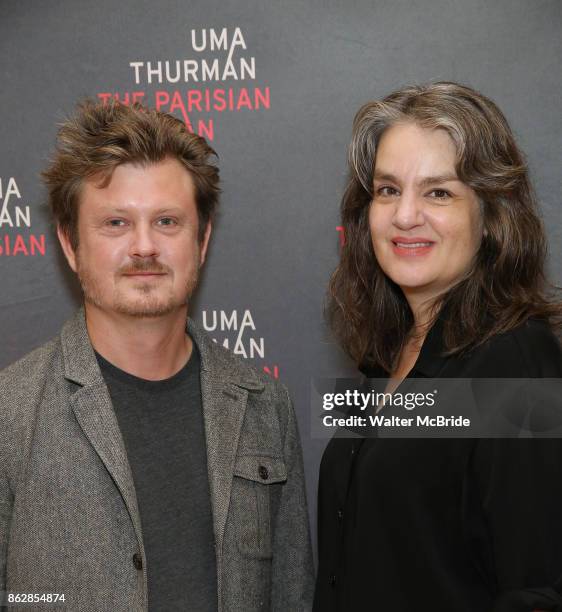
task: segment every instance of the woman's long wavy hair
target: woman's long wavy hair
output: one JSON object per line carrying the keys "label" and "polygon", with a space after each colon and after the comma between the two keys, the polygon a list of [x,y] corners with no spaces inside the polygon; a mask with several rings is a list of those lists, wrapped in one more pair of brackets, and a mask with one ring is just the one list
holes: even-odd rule
{"label": "woman's long wavy hair", "polygon": [[473,268],[467,276],[441,296],[433,307],[434,320],[445,305],[444,344],[447,354],[463,353],[483,343],[494,335],[517,327],[533,316],[545,320],[558,331],[562,317],[562,304],[554,298],[554,289],[545,279],[546,240],[525,162],[504,116],[495,103],[469,87],[450,82],[441,82],[424,86],[410,86],[395,92],[381,100],[366,103],[355,116],[349,154],[350,175],[340,208],[345,235],[340,262],[330,280],[326,315],[334,333],[344,349],[356,363],[365,366],[379,365],[391,372],[414,322],[412,312],[400,288],[385,275],[378,263],[373,251],[368,219],[373,193],[373,176],[378,142],[386,129],[399,122],[412,122],[428,129],[444,129],[453,140],[457,152],[456,171],[459,179],[474,190],[480,201],[485,231]]}

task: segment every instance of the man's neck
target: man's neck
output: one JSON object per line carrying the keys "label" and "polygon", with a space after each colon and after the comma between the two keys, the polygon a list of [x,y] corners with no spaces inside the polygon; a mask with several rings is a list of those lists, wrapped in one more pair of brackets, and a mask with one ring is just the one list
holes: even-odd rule
{"label": "man's neck", "polygon": [[141,318],[104,311],[87,302],[85,308],[87,330],[94,349],[109,362],[128,373],[147,380],[163,380],[172,376],[180,370],[188,361],[192,350],[192,341],[186,333],[187,305],[165,316]]}

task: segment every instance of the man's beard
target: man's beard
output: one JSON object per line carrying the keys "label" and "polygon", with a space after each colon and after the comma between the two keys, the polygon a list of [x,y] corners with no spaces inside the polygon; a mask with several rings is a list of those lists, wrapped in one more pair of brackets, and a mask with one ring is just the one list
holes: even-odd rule
{"label": "man's beard", "polygon": [[[143,281],[139,279],[132,287],[137,294],[142,293],[137,297],[130,297],[116,285],[110,298],[104,297],[102,289],[89,268],[82,265],[78,256],[77,258],[77,275],[83,291],[85,301],[103,310],[111,310],[117,313],[133,317],[144,318],[154,318],[168,315],[187,303],[197,285],[199,273],[199,266],[195,269],[188,281],[184,296],[181,301],[174,294],[171,286],[168,296],[161,296],[157,295],[158,288],[151,285],[152,281]],[[136,272],[164,272],[171,275],[171,270],[153,258],[149,258],[132,262],[132,263],[119,269],[115,274],[116,278]]]}

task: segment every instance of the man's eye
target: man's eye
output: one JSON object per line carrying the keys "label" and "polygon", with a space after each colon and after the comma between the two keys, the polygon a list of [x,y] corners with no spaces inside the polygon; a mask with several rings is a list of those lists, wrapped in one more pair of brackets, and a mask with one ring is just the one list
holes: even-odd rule
{"label": "man's eye", "polygon": [[171,226],[176,225],[176,223],[175,219],[169,217],[166,217],[159,219],[158,223],[161,225],[166,226]]}
{"label": "man's eye", "polygon": [[106,223],[112,227],[120,227],[125,225],[125,221],[121,219],[109,219]]}

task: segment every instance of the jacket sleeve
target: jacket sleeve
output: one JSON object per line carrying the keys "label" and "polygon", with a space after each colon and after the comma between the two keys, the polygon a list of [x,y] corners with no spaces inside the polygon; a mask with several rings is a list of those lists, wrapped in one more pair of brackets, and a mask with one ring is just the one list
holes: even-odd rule
{"label": "jacket sleeve", "polygon": [[6,475],[0,471],[0,610],[4,609],[2,605],[4,593],[6,588],[6,571],[8,547],[8,537],[11,518],[13,505],[13,496]]}
{"label": "jacket sleeve", "polygon": [[476,445],[473,464],[481,506],[483,508],[489,546],[488,557],[494,582],[491,586],[496,594],[493,612],[530,612],[534,610],[562,611],[562,439],[511,439],[481,439]]}
{"label": "jacket sleeve", "polygon": [[283,387],[284,396],[286,404],[286,420],[284,430],[284,443],[283,450],[287,473],[287,480],[282,489],[279,505],[274,524],[273,545],[271,608],[273,612],[307,612],[312,609],[313,586],[313,566],[303,464],[302,453],[295,413],[287,389]]}

